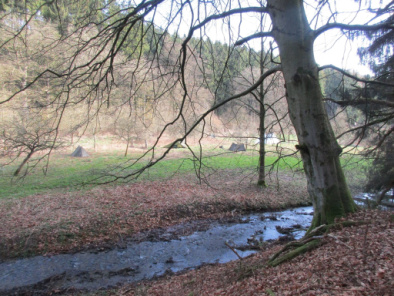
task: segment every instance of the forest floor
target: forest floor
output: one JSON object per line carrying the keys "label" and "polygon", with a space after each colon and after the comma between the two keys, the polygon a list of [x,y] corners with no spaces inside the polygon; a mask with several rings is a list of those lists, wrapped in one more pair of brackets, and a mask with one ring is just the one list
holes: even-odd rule
{"label": "forest floor", "polygon": [[245,212],[277,210],[310,204],[303,176],[283,173],[277,181],[270,181],[272,185],[266,188],[257,186],[236,170],[223,170],[209,177],[209,181],[197,185],[195,176],[186,176],[160,181],[144,181],[116,187],[99,187],[87,191],[33,195],[23,198],[6,199],[0,200],[0,260],[18,257],[27,257],[42,254],[53,254],[74,252],[87,249],[100,249],[111,248],[122,243],[124,239],[143,231],[201,219],[219,219],[236,216]]}
{"label": "forest floor", "polygon": [[[236,170],[224,170],[212,177],[209,183],[197,184],[188,177],[152,182],[139,182],[129,185],[93,189],[89,191],[28,196],[24,199],[0,200],[0,260],[44,254],[68,253],[88,249],[106,249],[121,244],[124,239],[141,231],[202,219],[220,219],[251,211],[265,211],[309,204],[304,177],[281,172],[278,183],[271,181],[273,185],[266,188],[257,187],[246,178],[241,178]],[[393,216],[391,212],[362,211],[346,219],[366,221],[365,225],[338,229],[323,238],[324,245],[277,267],[265,267],[268,258],[282,247],[276,242],[262,245],[261,251],[247,258],[225,264],[206,265],[197,269],[176,274],[168,274],[158,279],[105,291],[91,292],[90,295],[394,295],[394,241]],[[71,290],[70,294],[81,294]]]}
{"label": "forest floor", "polygon": [[279,245],[269,244],[262,247],[261,252],[240,260],[224,264],[207,265],[198,269],[178,274],[165,276],[155,281],[149,281],[116,289],[105,295],[214,295],[233,296],[244,295],[276,295],[280,296],[285,295],[343,295],[356,296],[360,295],[389,296],[394,295],[394,217],[392,212],[380,212],[376,210],[363,210],[347,218],[347,220],[367,222],[365,225],[348,227],[335,230],[322,238],[323,245],[290,261],[275,267],[267,267],[266,263],[273,254],[283,247]]}

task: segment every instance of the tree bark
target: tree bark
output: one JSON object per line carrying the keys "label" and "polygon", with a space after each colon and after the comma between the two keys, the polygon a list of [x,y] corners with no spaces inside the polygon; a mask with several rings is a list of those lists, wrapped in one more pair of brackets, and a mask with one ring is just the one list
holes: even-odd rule
{"label": "tree bark", "polygon": [[287,92],[287,101],[289,109],[290,117],[297,133],[299,143],[296,147],[300,150],[308,183],[308,190],[314,206],[314,216],[310,230],[322,224],[333,224],[335,218],[345,215],[356,210],[356,206],[350,194],[340,162],[339,156],[342,150],[337,142],[324,107],[323,98],[318,79],[318,68],[314,58],[313,45],[315,35],[308,23],[305,13],[302,0],[268,0],[268,9],[273,25],[272,33],[279,47],[282,66]]}
{"label": "tree bark", "polygon": [[[266,155],[265,146],[265,117],[264,94],[264,79],[260,86],[259,98],[260,102],[260,108],[259,117],[260,121],[259,126],[259,136],[260,140],[259,153],[258,179],[258,185],[266,188],[265,171],[265,153]],[[262,37],[261,40],[260,64],[260,75],[263,76],[264,72],[264,42]],[[261,31],[263,31],[263,17],[261,20]]]}
{"label": "tree bark", "polygon": [[129,145],[129,141],[127,141],[127,145],[125,151],[124,157],[127,157]]}
{"label": "tree bark", "polygon": [[259,135],[260,141],[259,151],[259,155],[258,176],[258,181],[257,183],[259,186],[266,187],[265,172],[265,153],[266,155],[265,148],[265,127],[264,123],[265,115],[264,96],[261,92],[260,95],[260,114]]}
{"label": "tree bark", "polygon": [[20,172],[24,166],[32,156],[34,154],[35,150],[36,149],[32,149],[23,160],[22,162],[14,173],[14,176],[18,176]]}

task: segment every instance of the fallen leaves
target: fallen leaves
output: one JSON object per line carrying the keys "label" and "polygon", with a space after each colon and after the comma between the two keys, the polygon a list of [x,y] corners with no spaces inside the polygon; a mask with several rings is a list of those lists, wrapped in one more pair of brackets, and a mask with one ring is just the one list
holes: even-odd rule
{"label": "fallen leaves", "polygon": [[[242,210],[254,210],[296,205],[307,201],[305,186],[294,185],[290,178],[279,191],[271,188],[262,189],[249,183],[243,183],[230,173],[222,173],[209,185],[197,185],[184,179],[176,179],[158,182],[144,182],[113,188],[99,188],[82,193],[32,196],[24,199],[0,201],[0,254],[4,258],[22,254],[67,252],[74,248],[101,245],[106,242],[112,245],[138,231],[167,226],[195,219],[221,217],[235,215]],[[324,238],[325,244],[314,250],[276,267],[263,268],[267,260],[282,247],[274,246],[242,260],[242,269],[239,261],[222,264],[210,265],[176,275],[168,275],[158,280],[120,288],[106,293],[114,295],[227,295],[320,295],[376,295],[389,296],[394,295],[394,231],[390,213],[373,211],[363,211],[346,218],[353,221],[367,221],[367,225],[358,225],[336,229]]]}
{"label": "fallen leaves", "polygon": [[[228,296],[243,295],[319,295],[364,296],[362,295],[387,296],[394,295],[394,259],[393,255],[394,247],[392,238],[393,224],[390,220],[390,212],[364,211],[352,215],[351,219],[355,221],[368,221],[368,232],[365,240],[366,225],[358,225],[334,230],[330,235],[323,238],[326,242],[320,247],[308,253],[299,256],[291,261],[275,267],[263,267],[265,262],[281,247],[276,246],[269,250],[263,251],[242,260],[244,268],[254,269],[250,276],[239,280],[239,261],[218,265],[207,266],[181,274],[133,286],[128,286],[112,291],[113,295],[122,294],[125,288],[129,292],[123,295],[138,295],[137,290],[142,284],[147,295],[224,295]],[[367,249],[367,262],[363,260],[366,247]]]}
{"label": "fallen leaves", "polygon": [[[204,184],[200,185],[185,178],[151,182],[139,182],[129,185],[114,187],[99,187],[93,190],[76,193],[44,195],[38,195],[16,200],[0,200],[0,258],[10,258],[15,256],[65,252],[82,248],[98,246],[103,243],[115,245],[122,239],[140,231],[160,227],[164,227],[192,220],[208,218],[219,218],[236,214],[244,210],[254,210],[279,208],[284,205],[295,206],[308,201],[305,186],[298,186],[303,182],[298,181],[296,185],[287,180],[279,191],[274,188],[268,188],[263,191],[238,175],[237,172],[225,171],[211,179],[210,185]],[[228,184],[223,185],[226,179]]]}

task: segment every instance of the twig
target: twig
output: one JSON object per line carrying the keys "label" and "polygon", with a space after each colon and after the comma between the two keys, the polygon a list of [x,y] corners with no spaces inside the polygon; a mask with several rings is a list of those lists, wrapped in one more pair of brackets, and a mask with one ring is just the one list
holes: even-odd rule
{"label": "twig", "polygon": [[286,251],[293,248],[297,248],[301,247],[310,242],[317,239],[321,239],[323,237],[321,236],[311,236],[313,237],[308,236],[296,241],[290,242],[284,246],[281,250],[272,255],[269,261],[272,261],[276,259],[280,255]]}
{"label": "twig", "polygon": [[364,235],[363,250],[363,259],[365,265],[367,262],[367,236],[369,228],[369,223],[367,223],[366,228]]}
{"label": "twig", "polygon": [[349,249],[352,249],[350,246],[343,242],[337,237],[331,234],[327,234],[327,237],[330,237],[334,239],[339,243],[345,246]]}
{"label": "twig", "polygon": [[236,251],[235,249],[226,242],[225,241],[225,245],[236,254],[236,255],[241,261],[243,259]]}

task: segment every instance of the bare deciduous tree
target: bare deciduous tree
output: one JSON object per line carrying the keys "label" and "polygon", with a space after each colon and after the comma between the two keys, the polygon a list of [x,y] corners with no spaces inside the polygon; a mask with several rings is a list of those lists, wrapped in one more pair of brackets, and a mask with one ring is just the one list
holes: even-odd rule
{"label": "bare deciduous tree", "polygon": [[19,156],[24,157],[14,173],[14,176],[18,176],[24,167],[30,162],[30,167],[25,169],[25,175],[42,160],[46,158],[46,154],[40,156],[32,160],[33,155],[43,151],[48,151],[61,147],[62,143],[61,141],[55,141],[55,135],[56,135],[50,125],[50,121],[47,120],[38,113],[26,115],[26,111],[18,117],[14,117],[11,122],[3,126],[0,137],[3,143],[4,154],[8,157],[10,162],[14,162]]}
{"label": "bare deciduous tree", "polygon": [[[130,89],[134,90],[147,83],[152,83],[154,101],[172,102],[174,115],[167,119],[152,148],[136,161],[146,160],[146,166],[126,175],[114,175],[114,179],[135,177],[164,158],[171,148],[158,156],[156,152],[159,141],[174,125],[182,129],[182,134],[177,140],[186,140],[195,129],[205,130],[211,112],[218,112],[236,100],[245,96],[256,90],[267,77],[279,71],[283,72],[289,114],[299,141],[297,148],[301,153],[308,184],[308,189],[315,209],[312,227],[333,223],[335,218],[355,211],[356,207],[349,192],[340,162],[341,147],[338,143],[326,112],[323,95],[319,82],[319,72],[326,66],[318,67],[314,55],[314,41],[325,32],[336,30],[346,33],[368,31],[393,30],[393,21],[389,18],[385,21],[374,24],[374,19],[362,24],[344,23],[337,21],[337,12],[333,11],[329,1],[323,1],[307,3],[309,9],[315,12],[308,18],[305,9],[306,2],[299,0],[269,0],[252,4],[248,2],[224,1],[215,2],[198,1],[144,0],[139,2],[119,5],[119,10],[101,9],[102,17],[94,21],[78,21],[61,40],[70,44],[67,57],[59,68],[48,67],[7,98],[2,100],[0,104],[15,100],[25,91],[45,78],[61,79],[63,83],[56,96],[60,114],[68,105],[97,101],[98,109],[111,103],[111,94],[116,87],[115,69],[129,60],[134,59],[134,65],[130,71]],[[254,83],[235,92],[231,83],[234,78],[233,59],[242,51],[243,45],[264,37],[271,38],[280,52],[280,64],[264,71]],[[260,18],[262,14],[268,15],[273,23],[262,31],[258,26],[244,37],[245,19]],[[228,44],[222,48],[211,42],[207,49],[202,41],[209,38],[208,29],[213,25],[224,30],[220,33]],[[196,105],[200,87],[210,89],[215,103],[209,107]],[[15,32],[14,37],[24,31],[38,14],[38,11],[24,11],[30,15]],[[207,51],[216,54],[211,60],[205,58]],[[378,124],[382,122],[369,121],[366,125]],[[200,79],[191,80],[190,72]],[[109,1],[104,5],[116,4],[116,1]],[[379,82],[389,87],[391,83]],[[170,35],[168,31],[174,32],[175,38]],[[91,12],[85,19],[91,20]],[[193,156],[198,159],[198,155],[191,151]],[[367,79],[363,83],[373,83]],[[328,17],[323,13],[331,13]],[[358,81],[364,80],[353,77]]]}

